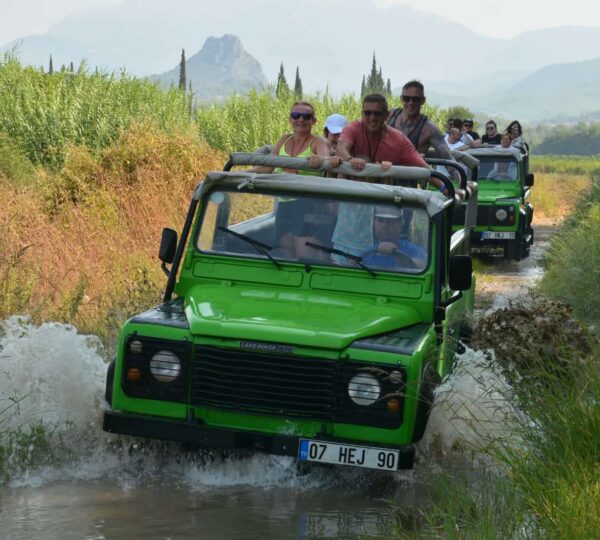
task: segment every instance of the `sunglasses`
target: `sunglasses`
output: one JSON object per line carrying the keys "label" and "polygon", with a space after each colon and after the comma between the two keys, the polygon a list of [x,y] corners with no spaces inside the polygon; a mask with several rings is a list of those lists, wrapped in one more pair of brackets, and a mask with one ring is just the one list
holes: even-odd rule
{"label": "sunglasses", "polygon": [[363,115],[368,116],[366,117],[373,116],[376,118],[379,118],[383,116],[388,111],[374,110],[363,110]]}
{"label": "sunglasses", "polygon": [[466,123],[462,124],[465,126],[463,127],[467,127],[469,128],[473,127],[473,124]]}
{"label": "sunglasses", "polygon": [[312,113],[291,112],[290,116],[293,120],[297,120],[301,118],[306,121],[312,120],[314,116],[313,115]]}
{"label": "sunglasses", "polygon": [[486,129],[488,131],[494,130],[497,128],[494,126],[487,126]]}
{"label": "sunglasses", "polygon": [[417,103],[421,103],[424,99],[424,97],[420,96],[410,96],[402,95],[401,97],[403,102],[406,103],[412,102]]}

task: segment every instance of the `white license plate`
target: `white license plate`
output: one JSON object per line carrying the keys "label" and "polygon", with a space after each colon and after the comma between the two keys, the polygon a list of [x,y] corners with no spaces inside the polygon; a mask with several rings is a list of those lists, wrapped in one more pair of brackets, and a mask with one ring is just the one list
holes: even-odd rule
{"label": "white license plate", "polygon": [[481,232],[481,239],[484,240],[492,239],[507,240],[511,240],[515,239],[515,232],[506,232],[486,231]]}
{"label": "white license plate", "polygon": [[349,465],[367,468],[392,471],[397,471],[399,466],[400,452],[397,450],[391,450],[379,448],[341,444],[315,440],[301,439],[299,447],[299,459],[302,461],[313,461],[317,462],[341,465]]}

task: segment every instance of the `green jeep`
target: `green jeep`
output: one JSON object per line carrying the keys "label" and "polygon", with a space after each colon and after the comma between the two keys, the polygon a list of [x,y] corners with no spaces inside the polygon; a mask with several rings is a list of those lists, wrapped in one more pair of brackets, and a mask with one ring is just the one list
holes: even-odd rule
{"label": "green jeep", "polygon": [[[434,386],[451,371],[459,336],[473,307],[474,286],[468,230],[452,231],[455,192],[447,178],[449,195],[407,186],[440,174],[422,168],[392,167],[388,172],[369,164],[359,176],[396,183],[392,185],[287,173],[212,172],[196,187],[180,237],[172,229],[164,229],[159,254],[168,277],[163,304],[131,318],[122,328],[115,359],[108,368],[104,431],[156,439],[182,441],[207,447],[247,449],[292,456],[304,461],[390,470],[413,467],[414,443],[422,437],[432,403]],[[265,165],[308,170],[307,159],[235,153],[225,169],[240,165]],[[347,164],[335,171],[358,176]]]}
{"label": "green jeep", "polygon": [[[472,232],[472,246],[476,249],[502,249],[505,258],[517,261],[528,257],[534,237],[532,225],[533,215],[533,207],[529,201],[530,189],[534,183],[534,175],[528,172],[528,155],[525,148],[521,150],[514,148],[480,148],[465,151],[479,161],[477,176],[478,188],[478,205],[476,226]],[[455,229],[459,229],[465,216],[459,210],[455,215]]]}

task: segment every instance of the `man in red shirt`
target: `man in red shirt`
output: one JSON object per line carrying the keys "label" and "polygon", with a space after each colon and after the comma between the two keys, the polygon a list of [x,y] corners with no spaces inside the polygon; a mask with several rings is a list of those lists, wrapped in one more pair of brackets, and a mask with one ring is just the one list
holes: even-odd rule
{"label": "man in red shirt", "polygon": [[421,167],[430,168],[406,136],[401,131],[385,125],[389,114],[387,100],[382,94],[370,94],[363,99],[363,110],[362,119],[352,122],[343,128],[336,150],[336,155],[349,162],[355,170],[362,170],[367,162],[380,163],[383,169],[387,170],[392,165],[420,166]]}

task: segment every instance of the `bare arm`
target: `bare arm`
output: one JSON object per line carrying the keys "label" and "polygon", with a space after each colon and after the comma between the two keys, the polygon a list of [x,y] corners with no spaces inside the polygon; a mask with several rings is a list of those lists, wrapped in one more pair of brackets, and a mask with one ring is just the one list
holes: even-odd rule
{"label": "bare arm", "polygon": [[[278,155],[281,148],[287,139],[291,135],[287,134],[283,134],[280,138],[275,145],[270,154],[271,155]],[[255,166],[247,170],[251,172],[268,174],[273,173],[274,167],[259,166]]]}
{"label": "bare arm", "polygon": [[[435,125],[430,122],[429,121],[426,127],[430,135],[430,143],[434,148],[438,157],[442,159],[446,159],[451,161],[455,161],[441,132]],[[452,178],[457,181],[460,181],[460,174],[453,168],[449,168],[449,172]]]}

